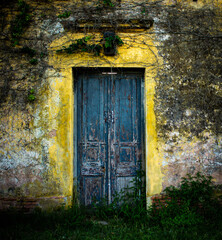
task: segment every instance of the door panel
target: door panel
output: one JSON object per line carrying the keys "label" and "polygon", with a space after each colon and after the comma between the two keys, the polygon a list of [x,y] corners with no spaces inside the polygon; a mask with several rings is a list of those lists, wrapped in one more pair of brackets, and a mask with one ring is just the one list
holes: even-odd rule
{"label": "door panel", "polygon": [[122,71],[117,70],[117,75],[102,75],[102,68],[99,72],[87,70],[79,72],[76,77],[77,111],[77,145],[78,151],[77,155],[78,179],[78,186],[81,204],[88,205],[94,201],[98,201],[104,198],[110,203],[115,192],[119,192],[125,187],[132,185],[132,179],[136,176],[137,170],[141,169],[142,153],[141,145],[142,139],[141,135],[142,127],[142,117],[141,85],[143,74],[142,72]]}
{"label": "door panel", "polygon": [[106,164],[107,144],[106,133],[107,131],[103,116],[107,109],[107,82],[103,78],[92,75],[83,74],[78,77],[77,88],[77,118],[78,144],[77,142],[78,150],[78,182],[80,193],[81,202],[85,205],[91,204],[93,200],[99,201],[106,193],[105,185],[106,171]]}
{"label": "door panel", "polygon": [[116,192],[118,192],[122,189],[128,186],[130,187],[132,184],[133,177],[135,177],[137,173],[141,166],[141,131],[141,77],[139,78],[133,74],[122,74],[114,78],[113,81],[114,89],[111,96],[112,102],[112,107],[115,116],[115,120],[112,127],[113,131],[113,136],[111,139],[111,165],[114,166],[112,172],[112,195]]}

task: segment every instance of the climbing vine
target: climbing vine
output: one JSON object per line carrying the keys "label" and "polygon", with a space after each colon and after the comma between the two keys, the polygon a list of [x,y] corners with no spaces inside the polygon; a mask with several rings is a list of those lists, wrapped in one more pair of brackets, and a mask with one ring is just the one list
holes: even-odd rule
{"label": "climbing vine", "polygon": [[120,46],[124,44],[122,40],[118,35],[113,35],[115,36],[110,36],[102,38],[99,42],[98,44],[90,44],[87,42],[93,38],[93,36],[87,36],[80,39],[75,40],[74,43],[70,44],[68,47],[63,46],[62,49],[57,50],[56,52],[58,53],[62,53],[62,52],[66,53],[71,54],[78,52],[84,52],[93,53],[97,56],[99,56],[101,52],[103,46],[106,48],[111,48],[115,46],[115,45],[119,45]]}
{"label": "climbing vine", "polygon": [[102,46],[98,44],[88,44],[88,42],[92,37],[93,36],[88,36],[83,38],[75,40],[75,42],[71,44],[67,47],[63,46],[63,48],[58,50],[57,49],[57,53],[65,52],[66,53],[70,54],[74,53],[78,51],[83,52],[92,52],[96,55],[99,56]]}
{"label": "climbing vine", "polygon": [[21,0],[18,1],[18,6],[19,14],[17,15],[15,19],[12,23],[11,28],[11,32],[12,42],[13,46],[15,46],[19,44],[19,40],[22,34],[23,34],[24,28],[28,26],[30,22],[31,18],[31,17],[30,13],[29,15],[30,7],[25,1]]}

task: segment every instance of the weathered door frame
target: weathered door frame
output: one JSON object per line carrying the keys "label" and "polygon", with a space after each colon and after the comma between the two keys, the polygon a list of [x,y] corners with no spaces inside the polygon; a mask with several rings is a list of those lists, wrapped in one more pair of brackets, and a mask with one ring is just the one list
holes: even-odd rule
{"label": "weathered door frame", "polygon": [[[78,202],[79,202],[78,189],[78,183],[77,181],[78,171],[77,162],[78,164],[77,153],[77,133],[78,129],[77,122],[77,96],[76,92],[77,90],[75,82],[76,75],[78,71],[79,70],[86,69],[91,70],[95,69],[97,68],[94,67],[76,67],[78,68],[73,68],[73,83],[74,103],[74,124],[73,128],[74,132],[73,137],[73,151],[73,179],[74,179],[73,183],[73,187],[74,191],[73,192],[74,200]],[[103,70],[105,71],[103,72],[115,72],[115,69],[120,69],[126,72],[127,74],[127,70],[129,70],[136,73],[142,73],[141,88],[141,109],[142,107],[141,114],[141,139],[142,159],[142,168],[145,172],[146,160],[145,129],[145,97],[144,99],[145,94],[145,90],[144,86],[145,82],[145,68],[129,68],[125,67],[117,68],[102,67],[98,67],[97,69],[98,69]]]}

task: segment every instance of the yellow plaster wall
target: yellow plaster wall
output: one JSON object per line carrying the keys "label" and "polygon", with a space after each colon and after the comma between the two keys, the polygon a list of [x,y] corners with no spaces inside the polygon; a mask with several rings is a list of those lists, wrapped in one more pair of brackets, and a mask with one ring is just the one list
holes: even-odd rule
{"label": "yellow plaster wall", "polygon": [[[157,149],[157,139],[154,106],[155,82],[156,71],[160,61],[155,47],[151,35],[136,33],[132,34],[126,33],[118,33],[124,42],[124,46],[118,47],[118,55],[113,57],[107,57],[103,55],[97,57],[90,53],[62,54],[57,54],[56,50],[61,48],[63,45],[68,46],[72,40],[84,37],[84,34],[80,33],[78,34],[68,34],[64,37],[54,40],[50,46],[50,57],[49,62],[51,66],[59,71],[59,76],[50,83],[51,97],[48,102],[50,118],[54,118],[53,122],[56,134],[56,136],[51,138],[49,152],[53,169],[54,177],[59,179],[63,189],[63,194],[72,195],[73,181],[73,124],[75,120],[73,117],[73,82],[72,67],[115,67],[138,68],[145,68],[145,105],[145,128],[146,134],[145,144],[146,160],[145,158],[146,170],[147,196],[151,196],[162,191],[161,159]],[[96,41],[102,37],[98,34],[96,34],[93,41]],[[135,43],[132,45],[132,40]]]}
{"label": "yellow plaster wall", "polygon": [[72,125],[73,121],[73,111],[71,107],[73,105],[72,82],[72,70],[69,68],[63,70],[61,74],[63,78],[58,77],[50,84],[50,88],[51,94],[48,102],[49,110],[49,118],[52,122],[50,134],[51,132],[53,136],[50,141],[49,148],[49,153],[51,161],[53,173],[54,177],[59,179],[60,187],[63,191],[62,190],[62,195],[67,196],[72,196],[73,168],[72,162],[73,150],[72,137],[73,133],[73,129]]}

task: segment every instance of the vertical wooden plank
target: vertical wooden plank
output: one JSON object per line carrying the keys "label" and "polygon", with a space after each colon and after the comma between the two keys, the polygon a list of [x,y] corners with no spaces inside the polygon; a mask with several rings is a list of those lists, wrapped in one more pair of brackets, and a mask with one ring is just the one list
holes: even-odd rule
{"label": "vertical wooden plank", "polygon": [[84,72],[79,74],[77,83],[78,107],[77,111],[78,117],[78,159],[79,187],[81,203],[87,205],[100,201],[106,194],[106,189],[105,185],[106,179],[106,162],[107,157],[106,128],[104,124],[104,112],[107,111],[107,86],[107,82],[104,78],[93,73]]}
{"label": "vertical wooden plank", "polygon": [[112,191],[112,195],[116,192],[120,191],[127,186],[131,186],[133,177],[135,177],[137,172],[140,168],[141,156],[142,149],[141,148],[141,76],[139,79],[136,74],[128,73],[126,72],[115,77],[111,100],[111,107],[115,113],[115,120],[113,124],[112,122],[113,134],[111,140],[111,163]]}

